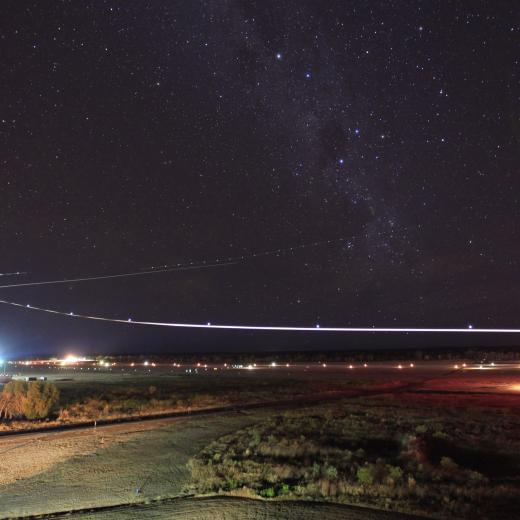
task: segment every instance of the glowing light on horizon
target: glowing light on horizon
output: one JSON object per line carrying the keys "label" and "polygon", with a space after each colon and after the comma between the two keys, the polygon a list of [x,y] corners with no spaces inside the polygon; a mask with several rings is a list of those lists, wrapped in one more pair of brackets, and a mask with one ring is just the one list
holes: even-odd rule
{"label": "glowing light on horizon", "polygon": [[[90,362],[94,360],[90,359],[89,359],[85,357],[79,357],[75,355],[71,354],[69,354],[63,359],[58,359],[57,361],[60,365],[64,366],[69,365],[85,362]],[[27,365],[30,362],[26,362]]]}

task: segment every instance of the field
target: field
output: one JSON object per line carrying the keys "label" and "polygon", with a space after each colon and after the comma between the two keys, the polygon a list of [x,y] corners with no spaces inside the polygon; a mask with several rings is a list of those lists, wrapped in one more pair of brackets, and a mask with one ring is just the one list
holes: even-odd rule
{"label": "field", "polygon": [[[119,398],[132,392],[145,403],[173,399],[179,411],[189,406],[208,408],[208,413],[92,427],[25,434],[0,438],[3,471],[0,477],[0,518],[64,512],[104,507],[109,509],[74,512],[79,518],[140,518],[144,512],[151,518],[259,518],[392,518],[401,511],[434,518],[498,518],[518,516],[520,466],[518,432],[520,428],[520,393],[517,388],[520,371],[516,365],[456,368],[450,363],[413,365],[401,363],[372,366],[319,365],[216,371],[209,368],[196,375],[163,369],[126,375],[109,371],[81,374],[64,370],[46,371],[46,376],[60,387],[64,406],[77,406],[95,399],[116,406]],[[235,411],[210,411],[232,401]],[[261,408],[247,408],[252,403],[265,403]],[[195,498],[208,493],[217,497]]]}

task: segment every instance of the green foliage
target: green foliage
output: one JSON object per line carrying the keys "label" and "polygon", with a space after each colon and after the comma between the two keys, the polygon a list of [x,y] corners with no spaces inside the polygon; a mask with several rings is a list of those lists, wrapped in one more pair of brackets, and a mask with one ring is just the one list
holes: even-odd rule
{"label": "green foliage", "polygon": [[265,488],[261,490],[260,489],[259,495],[265,498],[273,498],[275,495],[275,491],[273,487],[268,487],[270,488]]}
{"label": "green foliage", "polygon": [[362,485],[372,485],[374,481],[374,469],[372,465],[368,465],[358,469],[356,474],[358,482]]}
{"label": "green foliage", "polygon": [[280,489],[279,494],[283,495],[291,493],[290,492],[290,488],[289,484],[283,483]]}
{"label": "green foliage", "polygon": [[52,410],[55,408],[59,401],[59,390],[54,384],[43,381],[38,381],[29,383],[26,398],[24,405],[24,415],[29,419],[42,419],[48,417]]}
{"label": "green foliage", "polygon": [[28,383],[24,381],[14,380],[5,385],[4,389],[0,394],[0,417],[9,418],[19,418],[24,417],[31,420],[47,418],[59,402],[59,392],[56,386],[52,383],[41,381],[37,381]]}
{"label": "green foliage", "polygon": [[389,465],[387,467],[389,470],[389,477],[395,481],[398,480],[402,479],[403,475],[403,471],[399,466],[395,466]]}
{"label": "green foliage", "polygon": [[338,470],[333,466],[327,466],[325,470],[325,474],[328,479],[332,480],[336,480],[338,477]]}

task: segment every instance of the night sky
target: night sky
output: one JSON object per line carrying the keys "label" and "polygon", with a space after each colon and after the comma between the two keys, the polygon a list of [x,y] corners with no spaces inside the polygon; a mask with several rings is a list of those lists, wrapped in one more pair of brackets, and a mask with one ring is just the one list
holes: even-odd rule
{"label": "night sky", "polygon": [[[520,181],[520,20],[517,1],[397,1],[233,1],[42,1],[3,0],[0,9],[0,176],[1,272],[24,271],[28,275],[1,278],[1,284],[136,271],[151,266],[230,257],[324,241],[333,242],[251,259],[232,266],[54,286],[0,289],[0,298],[62,310],[142,320],[322,326],[519,327]],[[330,336],[316,341],[309,335],[160,330],[128,325],[107,325],[0,307],[0,350],[15,355],[71,350],[79,352],[172,351],[222,349],[379,346],[381,337]]]}

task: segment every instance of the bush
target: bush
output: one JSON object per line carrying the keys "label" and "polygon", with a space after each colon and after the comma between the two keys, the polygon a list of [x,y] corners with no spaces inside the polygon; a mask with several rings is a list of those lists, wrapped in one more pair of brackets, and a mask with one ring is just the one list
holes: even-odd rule
{"label": "bush", "polygon": [[272,498],[275,496],[275,492],[273,487],[271,487],[263,489],[259,491],[260,496],[261,496],[265,498]]}
{"label": "bush", "polygon": [[372,465],[368,465],[358,469],[356,476],[359,483],[364,486],[373,484],[374,480],[374,473]]}
{"label": "bush", "polygon": [[454,471],[458,469],[458,465],[449,457],[442,457],[440,461],[440,466],[445,470],[450,471]]}
{"label": "bush", "polygon": [[29,419],[42,419],[48,417],[51,412],[59,402],[59,391],[55,385],[51,383],[42,381],[29,383],[25,404],[24,402],[24,415]]}
{"label": "bush", "polygon": [[0,417],[11,418],[20,417],[24,416],[28,419],[42,419],[48,417],[59,401],[59,391],[54,384],[42,381],[37,381],[27,384],[26,382],[16,380],[8,383],[0,394]]}

